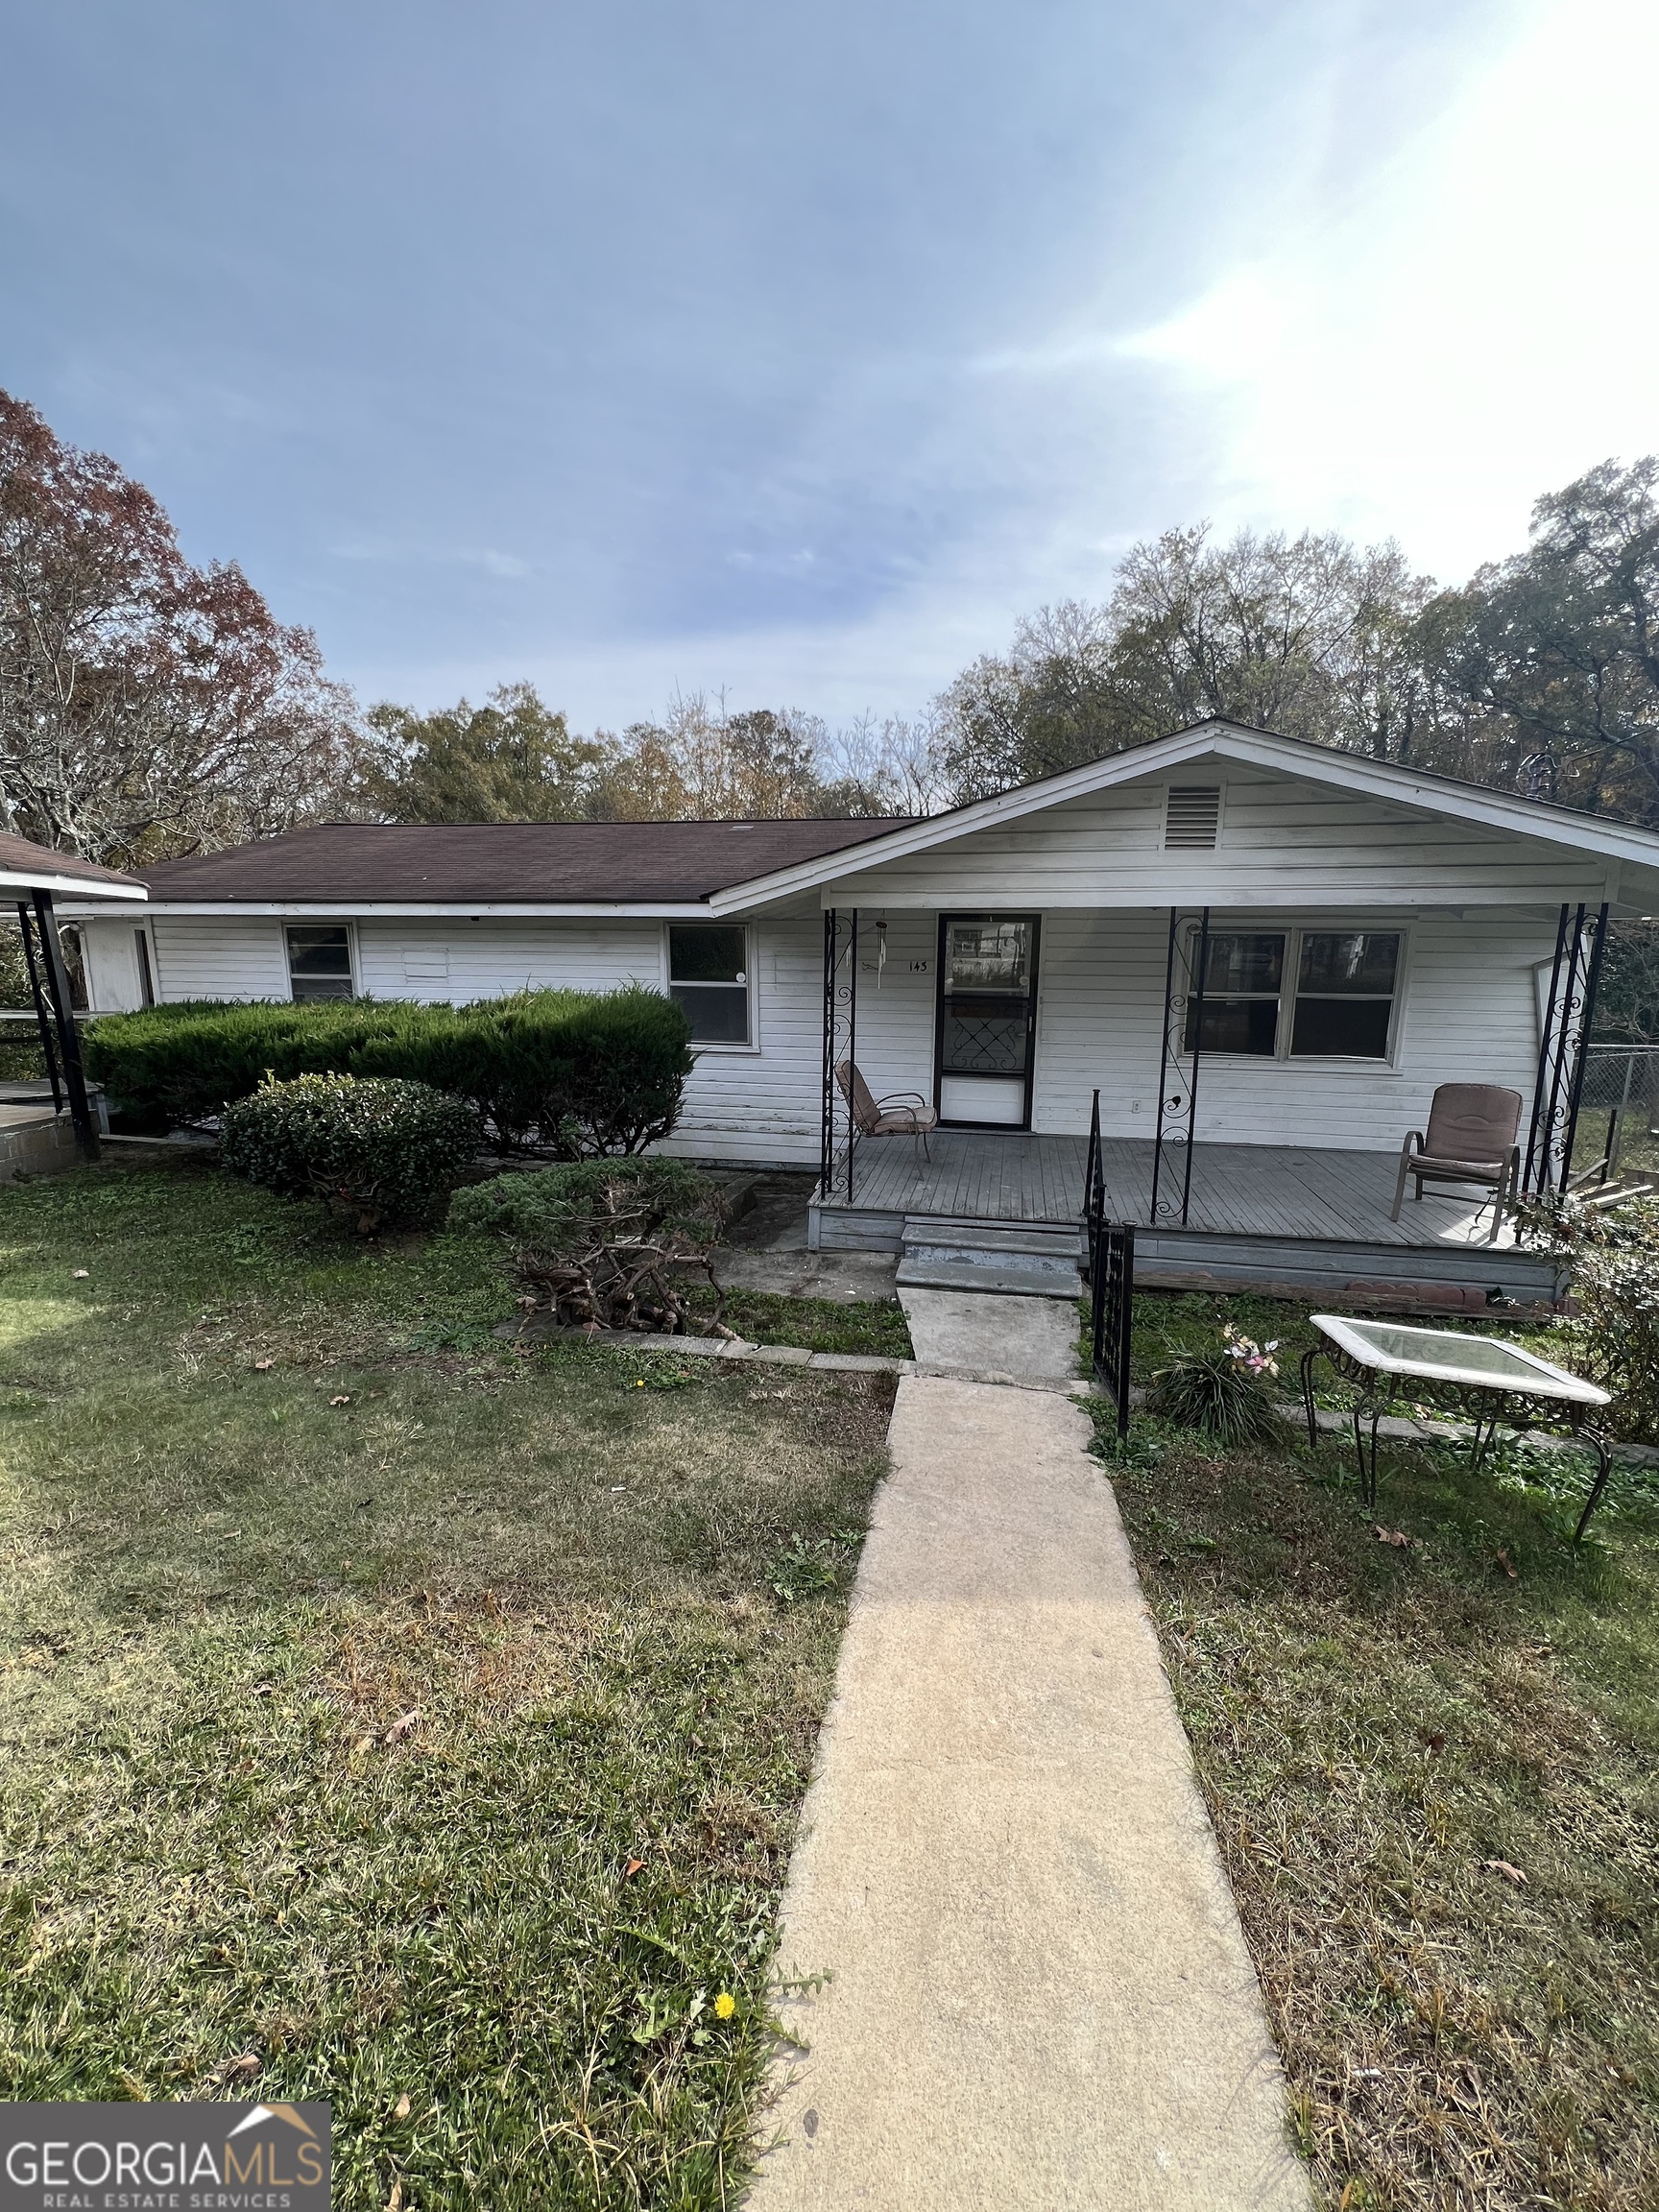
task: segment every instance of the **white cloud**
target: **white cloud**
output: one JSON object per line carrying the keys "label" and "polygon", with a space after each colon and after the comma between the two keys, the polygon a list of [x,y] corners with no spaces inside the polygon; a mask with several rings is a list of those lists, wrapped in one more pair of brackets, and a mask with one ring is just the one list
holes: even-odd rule
{"label": "white cloud", "polygon": [[1659,444],[1659,313],[1650,277],[1659,175],[1651,133],[1651,87],[1659,79],[1659,14],[1647,0],[1571,0],[1534,12],[1523,32],[1438,121],[1385,163],[1340,215],[1305,219],[1167,322],[1121,341],[1118,354],[1164,377],[1167,397],[1205,421],[1222,457],[1211,511],[1222,521],[1334,524],[1366,535],[1397,535],[1413,558],[1451,576],[1523,541],[1529,502],[1611,452],[1628,459]]}

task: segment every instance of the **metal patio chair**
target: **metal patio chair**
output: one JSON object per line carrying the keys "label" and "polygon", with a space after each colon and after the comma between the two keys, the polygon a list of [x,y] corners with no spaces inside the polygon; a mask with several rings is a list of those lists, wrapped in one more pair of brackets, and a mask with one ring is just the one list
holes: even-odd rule
{"label": "metal patio chair", "polygon": [[1455,1083],[1437,1086],[1432,1097],[1427,1132],[1409,1131],[1403,1145],[1390,1220],[1399,1221],[1407,1177],[1415,1181],[1414,1199],[1421,1201],[1425,1182],[1459,1186],[1479,1185],[1491,1190],[1492,1224],[1487,1242],[1497,1241],[1505,1207],[1515,1196],[1520,1173],[1520,1148],[1516,1140],[1523,1104],[1519,1092],[1492,1085]]}
{"label": "metal patio chair", "polygon": [[905,1133],[914,1139],[920,1158],[931,1161],[926,1136],[937,1125],[938,1115],[920,1093],[894,1094],[877,1100],[863,1076],[853,1061],[837,1063],[834,1073],[859,1135],[868,1138]]}

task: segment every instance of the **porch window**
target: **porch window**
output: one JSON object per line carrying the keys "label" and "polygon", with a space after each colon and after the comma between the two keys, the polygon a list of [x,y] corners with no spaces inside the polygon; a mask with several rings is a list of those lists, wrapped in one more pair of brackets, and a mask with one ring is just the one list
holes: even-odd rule
{"label": "porch window", "polygon": [[1296,1000],[1289,1047],[1291,1056],[1386,1059],[1402,942],[1398,933],[1306,931],[1301,934]]}
{"label": "porch window", "polygon": [[297,1002],[348,999],[354,996],[349,933],[345,926],[289,926],[286,937],[292,998]]}
{"label": "porch window", "polygon": [[[1276,932],[1212,931],[1208,940],[1202,1017],[1202,1051],[1235,1056],[1387,1060],[1400,975],[1403,940],[1401,932],[1306,929]],[[1200,1037],[1196,988],[1188,1000],[1183,1049],[1191,1053]],[[1189,957],[1195,968],[1200,938],[1194,931]]]}
{"label": "porch window", "polygon": [[[1202,1051],[1272,1057],[1277,1049],[1286,938],[1284,933],[1212,932],[1209,936],[1204,982]],[[1189,1002],[1184,1049],[1191,1052],[1199,1040],[1197,993]]]}
{"label": "porch window", "polygon": [[668,929],[669,994],[687,1015],[694,1043],[748,1046],[751,1041],[747,928],[742,925],[672,924]]}

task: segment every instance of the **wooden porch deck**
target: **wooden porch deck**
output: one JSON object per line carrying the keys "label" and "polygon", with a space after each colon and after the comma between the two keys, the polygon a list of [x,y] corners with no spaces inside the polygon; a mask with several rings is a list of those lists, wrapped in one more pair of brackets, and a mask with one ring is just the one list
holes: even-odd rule
{"label": "wooden porch deck", "polygon": [[[1194,1151],[1189,1221],[1149,1225],[1153,1142],[1110,1138],[1102,1142],[1109,1216],[1137,1223],[1137,1277],[1155,1286],[1281,1289],[1413,1308],[1483,1310],[1494,1291],[1530,1303],[1559,1295],[1556,1263],[1542,1254],[1518,1249],[1507,1223],[1492,1245],[1479,1195],[1407,1197],[1398,1223],[1389,1220],[1398,1158],[1376,1152],[1199,1142]],[[864,1142],[855,1156],[853,1201],[841,1190],[812,1203],[814,1239],[826,1247],[900,1250],[928,1223],[1070,1227],[1081,1219],[1087,1153],[1084,1137],[944,1131],[933,1135],[930,1162],[919,1162],[907,1139]],[[1180,1161],[1166,1158],[1160,1200],[1179,1199]]]}

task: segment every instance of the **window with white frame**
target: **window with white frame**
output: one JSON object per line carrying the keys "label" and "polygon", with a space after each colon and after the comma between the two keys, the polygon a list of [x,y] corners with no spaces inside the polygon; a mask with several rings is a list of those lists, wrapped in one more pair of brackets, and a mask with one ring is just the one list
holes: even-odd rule
{"label": "window with white frame", "polygon": [[285,932],[292,998],[297,1002],[348,999],[355,996],[349,932],[345,926],[290,926]]}
{"label": "window with white frame", "polygon": [[[1197,990],[1189,998],[1183,1047],[1248,1057],[1387,1061],[1403,969],[1404,932],[1346,929],[1296,928],[1274,931],[1213,930],[1208,937],[1203,982],[1202,1031]],[[1200,939],[1193,933],[1190,960],[1196,966]]]}
{"label": "window with white frame", "polygon": [[668,992],[688,1016],[693,1043],[747,1046],[752,1038],[748,931],[744,924],[670,924],[668,929]]}

